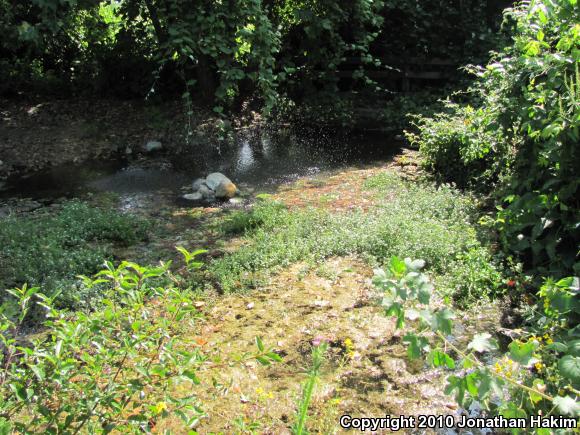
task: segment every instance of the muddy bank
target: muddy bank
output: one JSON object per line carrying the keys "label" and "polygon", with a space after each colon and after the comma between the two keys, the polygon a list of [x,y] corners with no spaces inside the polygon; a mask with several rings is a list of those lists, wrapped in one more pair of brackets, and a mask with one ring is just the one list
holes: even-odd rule
{"label": "muddy bank", "polygon": [[[141,100],[129,101],[95,100],[16,100],[0,99],[0,180],[25,175],[66,164],[74,164],[94,160],[105,160],[110,158],[139,152],[148,141],[162,141],[167,148],[183,142],[185,122],[182,105],[178,102],[159,105],[151,105]],[[194,113],[193,124],[196,128],[212,117],[207,113],[199,110]]]}

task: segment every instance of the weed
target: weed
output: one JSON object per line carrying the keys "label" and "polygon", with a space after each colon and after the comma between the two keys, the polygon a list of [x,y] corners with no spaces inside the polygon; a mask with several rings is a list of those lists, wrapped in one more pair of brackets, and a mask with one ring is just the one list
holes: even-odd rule
{"label": "weed", "polygon": [[103,210],[78,201],[70,201],[55,215],[30,216],[23,218],[8,218],[0,221],[0,287],[6,288],[26,282],[43,287],[44,292],[51,295],[58,289],[62,292],[57,300],[57,306],[70,308],[84,305],[96,296],[94,290],[84,289],[75,282],[75,275],[96,272],[104,260],[112,258],[113,244],[130,245],[144,239],[147,235],[148,223],[140,219],[112,211]]}
{"label": "weed", "polygon": [[306,421],[308,414],[308,410],[314,391],[316,385],[319,379],[321,367],[324,360],[324,355],[326,352],[329,344],[324,342],[312,347],[312,364],[308,374],[308,378],[303,386],[302,396],[297,409],[296,421],[292,429],[292,433],[295,435],[299,435],[306,434]]}
{"label": "weed", "polygon": [[[408,184],[389,174],[373,180],[379,192],[385,192],[385,179],[389,187],[395,182],[401,187],[393,189],[387,200],[366,212],[357,211],[346,213],[339,213],[316,209],[290,211],[273,202],[259,204],[250,212],[253,229],[245,234],[248,243],[235,252],[213,262],[208,267],[209,272],[224,291],[233,291],[251,287],[259,275],[261,283],[268,273],[298,261],[314,264],[330,256],[356,254],[365,257],[372,263],[383,263],[392,255],[408,253],[426,259],[432,269],[440,275],[450,273],[462,264],[466,270],[477,269],[484,259],[492,259],[489,250],[478,241],[473,201],[467,196],[448,186],[443,186]],[[493,264],[489,264],[477,274],[464,273],[465,282],[450,279],[441,281],[448,293],[469,296],[474,295],[473,286],[479,287],[479,296],[495,291],[495,279],[499,272]],[[467,255],[472,250],[480,252]]]}

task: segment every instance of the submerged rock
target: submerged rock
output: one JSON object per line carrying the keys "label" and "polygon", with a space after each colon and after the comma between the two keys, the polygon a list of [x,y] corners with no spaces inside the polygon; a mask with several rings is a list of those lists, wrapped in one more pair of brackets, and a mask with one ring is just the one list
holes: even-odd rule
{"label": "submerged rock", "polygon": [[144,149],[145,149],[146,152],[150,152],[159,151],[163,149],[163,146],[161,142],[159,141],[148,141],[145,145]]}
{"label": "submerged rock", "polygon": [[215,197],[215,193],[204,183],[198,188],[197,192],[201,194],[204,198]]}
{"label": "submerged rock", "polygon": [[196,192],[192,195],[200,196],[204,199],[210,202],[213,201],[217,198],[222,199],[232,199],[238,192],[238,188],[228,177],[223,174],[218,172],[215,172],[208,175],[206,179],[200,178],[196,179],[192,184],[193,190]]}
{"label": "submerged rock", "polygon": [[205,185],[205,179],[201,178],[199,178],[193,181],[195,182],[192,183],[192,187],[194,191],[196,191],[200,189],[202,185]]}

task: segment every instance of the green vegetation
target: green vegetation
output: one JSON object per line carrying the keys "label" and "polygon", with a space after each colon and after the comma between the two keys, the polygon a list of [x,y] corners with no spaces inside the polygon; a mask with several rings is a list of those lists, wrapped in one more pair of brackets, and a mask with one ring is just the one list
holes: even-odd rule
{"label": "green vegetation", "polygon": [[[340,274],[322,265],[329,257],[354,255],[375,267],[374,285],[383,293],[382,306],[404,332],[408,359],[423,357],[432,366],[449,372],[447,390],[463,408],[477,400],[490,414],[510,417],[542,414],[578,416],[579,372],[580,179],[578,170],[580,134],[580,11],[578,0],[527,0],[505,11],[502,32],[492,32],[496,1],[426,2],[391,0],[312,0],[191,2],[187,0],[100,2],[74,0],[0,1],[0,94],[45,93],[182,98],[190,117],[196,104],[213,107],[224,134],[228,114],[242,111],[269,114],[284,120],[354,126],[353,114],[365,100],[376,103],[376,117],[393,129],[406,125],[401,112],[413,112],[407,140],[420,150],[423,166],[431,175],[409,183],[388,169],[363,181],[364,207],[344,210],[340,191],[325,189],[316,197],[317,208],[291,209],[263,194],[249,211],[234,211],[208,229],[226,238],[237,236],[243,243],[221,257],[214,257],[203,272],[198,256],[208,251],[178,248],[186,265],[176,270],[168,262],[151,268],[128,262],[113,264],[115,249],[147,239],[148,222],[73,200],[54,213],[2,218],[0,227],[0,432],[95,433],[153,431],[157,422],[173,413],[191,430],[204,414],[195,392],[172,387],[184,383],[197,384],[200,366],[227,364],[215,352],[210,358],[191,344],[191,326],[200,316],[195,297],[212,285],[227,293],[263,287],[275,273],[301,261],[319,276],[332,281]],[[503,296],[522,317],[504,349],[488,331],[476,333],[466,347],[453,337],[454,310]],[[421,92],[408,96],[411,65],[455,67],[454,62],[485,64],[466,68],[477,76],[468,90],[434,103],[439,93],[418,80]],[[313,362],[292,429],[298,434],[306,433],[309,408],[327,346],[317,344],[312,351]],[[265,366],[282,358],[257,337],[257,352],[240,356],[238,363],[254,360]],[[241,430],[255,430],[261,422],[241,416],[235,421]],[[461,73],[452,73],[445,89],[456,88]],[[89,125],[87,135],[101,135],[101,126]],[[150,127],[160,129],[160,119],[153,110]],[[434,73],[427,69],[415,74],[425,80]],[[400,59],[402,71],[387,65]],[[400,93],[390,95],[385,82]],[[496,48],[488,62],[487,49]]]}
{"label": "green vegetation", "polygon": [[425,258],[432,269],[438,273],[443,292],[461,298],[463,303],[501,292],[502,279],[491,253],[478,239],[478,226],[472,222],[477,219],[475,207],[470,198],[447,186],[405,183],[395,174],[385,173],[366,180],[367,188],[376,189],[376,194],[386,199],[368,212],[354,211],[341,213],[318,209],[289,211],[280,204],[272,201],[255,206],[250,212],[236,212],[225,227],[226,231],[243,230],[249,243],[233,253],[211,263],[208,272],[226,292],[257,286],[264,282],[267,273],[298,261],[315,262],[331,256],[357,254],[381,263],[391,256],[408,253]]}
{"label": "green vegetation", "polygon": [[[158,420],[171,414],[179,416],[186,428],[192,428],[203,414],[195,394],[174,395],[167,386],[178,383],[198,384],[197,369],[208,360],[196,347],[186,346],[186,333],[200,316],[194,305],[194,291],[188,285],[188,275],[201,267],[195,254],[184,251],[187,271],[180,275],[172,274],[169,263],[153,267],[144,267],[126,261],[115,267],[110,263],[93,278],[83,277],[87,287],[100,286],[103,296],[102,309],[89,314],[78,312],[71,316],[54,308],[52,299],[40,293],[38,287],[10,289],[10,297],[0,307],[0,346],[0,433],[39,433],[88,433],[150,431]],[[38,303],[45,309],[44,332],[24,342],[19,337],[29,310]],[[238,363],[254,359],[265,365],[282,360],[280,356],[265,347],[257,338],[258,351],[253,355],[248,355]]]}
{"label": "green vegetation", "polygon": [[[431,117],[416,116],[417,132],[408,132],[407,137],[420,148],[426,166],[436,177],[490,195],[498,209],[486,221],[497,230],[507,260],[522,261],[523,269],[516,279],[510,281],[514,299],[526,292],[527,306],[522,335],[510,344],[509,353],[498,359],[494,370],[481,363],[473,354],[491,350],[491,337],[479,333],[470,345],[472,352],[467,354],[453,348],[463,359],[463,366],[477,368],[466,376],[450,376],[448,391],[455,392],[458,403],[466,405],[474,398],[506,417],[556,412],[577,417],[580,413],[578,402],[579,370],[578,346],[580,246],[580,177],[578,172],[580,112],[580,11],[577,0],[526,2],[507,12],[514,29],[512,41],[483,68],[477,69],[479,77],[471,90],[474,95],[473,105],[448,104],[447,111]],[[450,316],[439,311],[442,322],[422,319],[423,328],[428,323],[440,339],[446,341],[444,334],[450,334]],[[409,351],[414,357],[420,354],[416,343],[427,346],[428,338],[412,335]],[[387,311],[402,320],[405,301],[391,302]],[[437,354],[432,360],[452,368],[456,365],[448,354]],[[387,280],[381,285],[384,290],[396,290],[397,285]],[[405,271],[391,270],[396,279]],[[408,285],[403,278],[399,286]],[[506,387],[509,393],[499,393]],[[492,402],[497,395],[500,402]]]}
{"label": "green vegetation", "polygon": [[[534,313],[535,326],[511,342],[505,355],[497,357],[493,368],[482,361],[481,355],[498,351],[498,343],[488,332],[477,333],[465,349],[461,349],[449,338],[453,331],[453,321],[455,314],[447,307],[436,307],[434,287],[428,276],[421,271],[426,263],[422,260],[400,259],[394,256],[385,270],[377,268],[373,282],[383,293],[382,303],[387,314],[397,318],[397,328],[402,328],[409,319],[418,332],[408,332],[403,339],[408,345],[407,353],[410,360],[425,356],[431,365],[453,371],[447,378],[446,394],[454,394],[457,403],[466,408],[475,400],[486,409],[508,418],[535,415],[548,415],[556,411],[560,414],[575,417],[580,416],[580,406],[576,398],[580,381],[579,365],[580,361],[577,336],[579,304],[576,297],[580,284],[578,278],[566,278],[556,282],[547,279],[539,292],[543,305],[543,311]],[[457,367],[464,368],[463,372],[454,371]],[[575,329],[567,328],[575,323]]]}
{"label": "green vegetation", "polygon": [[123,214],[94,207],[79,201],[67,202],[56,214],[31,215],[26,217],[14,217],[3,219],[0,224],[0,287],[4,289],[25,283],[42,287],[44,292],[49,296],[60,293],[55,302],[57,306],[70,308],[89,307],[100,296],[90,289],[84,288],[75,278],[78,274],[91,274],[99,270],[105,260],[112,259],[114,245],[127,246],[145,239],[147,235],[148,223],[141,219]]}
{"label": "green vegetation", "polygon": [[[396,72],[390,61],[402,62],[426,58],[441,58],[457,64],[480,61],[498,38],[494,30],[500,17],[500,4],[469,0],[436,4],[402,2],[398,0],[339,0],[288,0],[280,1],[232,0],[227,2],[157,1],[90,2],[75,0],[46,0],[27,4],[2,0],[0,4],[0,31],[4,36],[0,44],[0,94],[10,94],[16,91],[73,94],[132,96],[183,95],[189,113],[193,96],[212,106],[217,114],[239,109],[245,100],[254,99],[265,113],[274,108],[291,116],[296,103],[311,105],[316,116],[332,113],[331,121],[362,92],[390,98],[383,85],[370,78],[369,72]],[[337,95],[338,89],[349,91],[344,99]],[[317,100],[324,102],[323,106],[315,108]],[[310,99],[314,92],[319,98]]]}
{"label": "green vegetation", "polygon": [[485,69],[479,71],[480,78],[472,87],[479,103],[475,106],[450,105],[450,113],[443,113],[431,118],[418,118],[418,134],[408,134],[411,141],[418,145],[425,158],[425,165],[443,179],[493,192],[499,209],[495,222],[505,249],[523,259],[530,270],[543,274],[561,278],[570,274],[580,274],[579,247],[580,242],[579,217],[580,178],[578,174],[580,111],[580,76],[578,65],[580,58],[580,10],[575,0],[526,3],[508,13],[514,24],[513,43],[495,56]]}
{"label": "green vegetation", "polygon": [[316,386],[319,380],[322,365],[324,361],[324,356],[328,347],[327,343],[323,342],[318,344],[314,343],[312,349],[312,364],[308,373],[308,378],[303,386],[302,396],[297,409],[296,421],[292,429],[293,435],[302,435],[307,433],[306,426],[306,422],[308,415],[309,406]]}

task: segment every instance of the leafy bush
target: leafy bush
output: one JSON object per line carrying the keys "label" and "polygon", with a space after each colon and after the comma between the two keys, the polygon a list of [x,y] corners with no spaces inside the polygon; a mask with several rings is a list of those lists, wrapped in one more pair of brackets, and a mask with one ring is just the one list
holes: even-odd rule
{"label": "leafy bush", "polygon": [[580,11],[576,0],[545,0],[524,3],[506,13],[514,24],[513,42],[494,58],[486,68],[479,70],[480,79],[473,88],[481,100],[480,108],[454,107],[452,113],[418,120],[419,133],[409,138],[419,145],[426,159],[426,164],[444,178],[465,185],[490,187],[499,179],[495,190],[500,208],[497,221],[504,248],[520,255],[529,267],[541,274],[560,277],[580,273],[579,251],[580,229],[578,225],[580,188],[578,166],[580,114],[580,76],[578,65],[580,58]]}
{"label": "leafy bush", "polygon": [[[409,252],[425,257],[432,268],[442,275],[453,273],[459,263],[466,268],[479,268],[483,258],[490,261],[490,255],[477,239],[476,227],[471,223],[471,216],[476,212],[470,199],[447,186],[415,185],[393,180],[392,176],[367,181],[369,185],[381,189],[377,194],[388,198],[383,204],[366,212],[337,213],[318,209],[309,209],[291,212],[275,202],[256,205],[250,216],[259,216],[260,225],[244,233],[249,243],[209,265],[208,271],[226,292],[262,283],[268,272],[298,261],[316,262],[329,256],[355,254],[372,257],[373,261],[383,262],[392,255]],[[465,274],[465,282],[449,280],[441,282],[450,285],[448,293],[468,295],[473,293],[473,286],[480,286],[478,298],[499,288],[499,274],[492,262],[475,274]],[[465,255],[472,249],[482,251],[477,255]]]}
{"label": "leafy bush", "polygon": [[[203,414],[195,392],[189,392],[198,382],[197,369],[208,360],[195,346],[183,346],[184,333],[200,317],[195,307],[187,273],[182,276],[173,274],[169,269],[170,265],[161,263],[159,267],[144,267],[124,261],[116,268],[110,263],[93,278],[84,277],[85,285],[105,287],[103,309],[88,314],[80,312],[70,315],[52,307],[53,300],[40,293],[37,287],[10,290],[10,296],[0,307],[0,433],[108,433],[112,431],[121,433],[150,432],[159,420],[171,414],[182,418],[185,431],[194,426]],[[37,303],[45,309],[44,331],[27,340],[22,340],[23,323],[29,311]],[[240,359],[242,363],[252,358],[265,365],[281,360],[280,356],[265,347],[257,338],[258,352]],[[201,265],[195,258],[201,251],[190,253],[181,249],[189,272],[195,272]],[[188,383],[187,393],[174,393],[175,389],[169,387],[178,383]]]}
{"label": "leafy bush", "polygon": [[7,288],[26,282],[36,286],[42,286],[48,295],[52,295],[58,289],[61,293],[56,302],[59,307],[73,307],[87,303],[96,296],[92,290],[72,285],[76,275],[96,272],[106,258],[111,258],[113,244],[129,245],[146,238],[148,225],[144,220],[116,212],[92,207],[85,203],[77,201],[73,201],[64,205],[61,211],[54,215],[43,215],[20,218],[10,217],[0,221],[0,287]]}
{"label": "leafy bush", "polygon": [[[452,334],[455,314],[448,308],[432,301],[437,295],[428,275],[422,272],[425,261],[392,257],[386,269],[376,269],[373,282],[383,293],[382,301],[386,314],[396,318],[397,328],[403,328],[407,322],[412,326],[402,340],[408,344],[407,354],[410,359],[416,359],[424,356],[432,366],[448,370],[446,393],[453,394],[458,404],[465,408],[475,401],[492,414],[507,417],[547,416],[553,414],[575,417],[580,416],[580,406],[578,402],[578,388],[580,381],[578,339],[578,278],[568,278],[555,282],[548,279],[539,292],[542,306],[536,308],[531,328],[523,331],[520,336],[509,344],[509,353],[497,356],[498,344],[489,332],[476,333],[465,350],[448,337]],[[483,354],[491,354],[496,364],[486,364]],[[552,433],[548,430],[538,429],[536,433]]]}
{"label": "leafy bush", "polygon": [[513,156],[498,126],[491,127],[490,114],[483,109],[475,109],[470,106],[463,107],[452,103],[447,103],[447,111],[436,114],[430,119],[419,115],[414,117],[413,125],[418,129],[419,134],[406,131],[407,138],[412,145],[418,146],[424,158],[423,164],[427,169],[439,174],[444,181],[453,182],[462,187],[491,188],[509,168]]}

